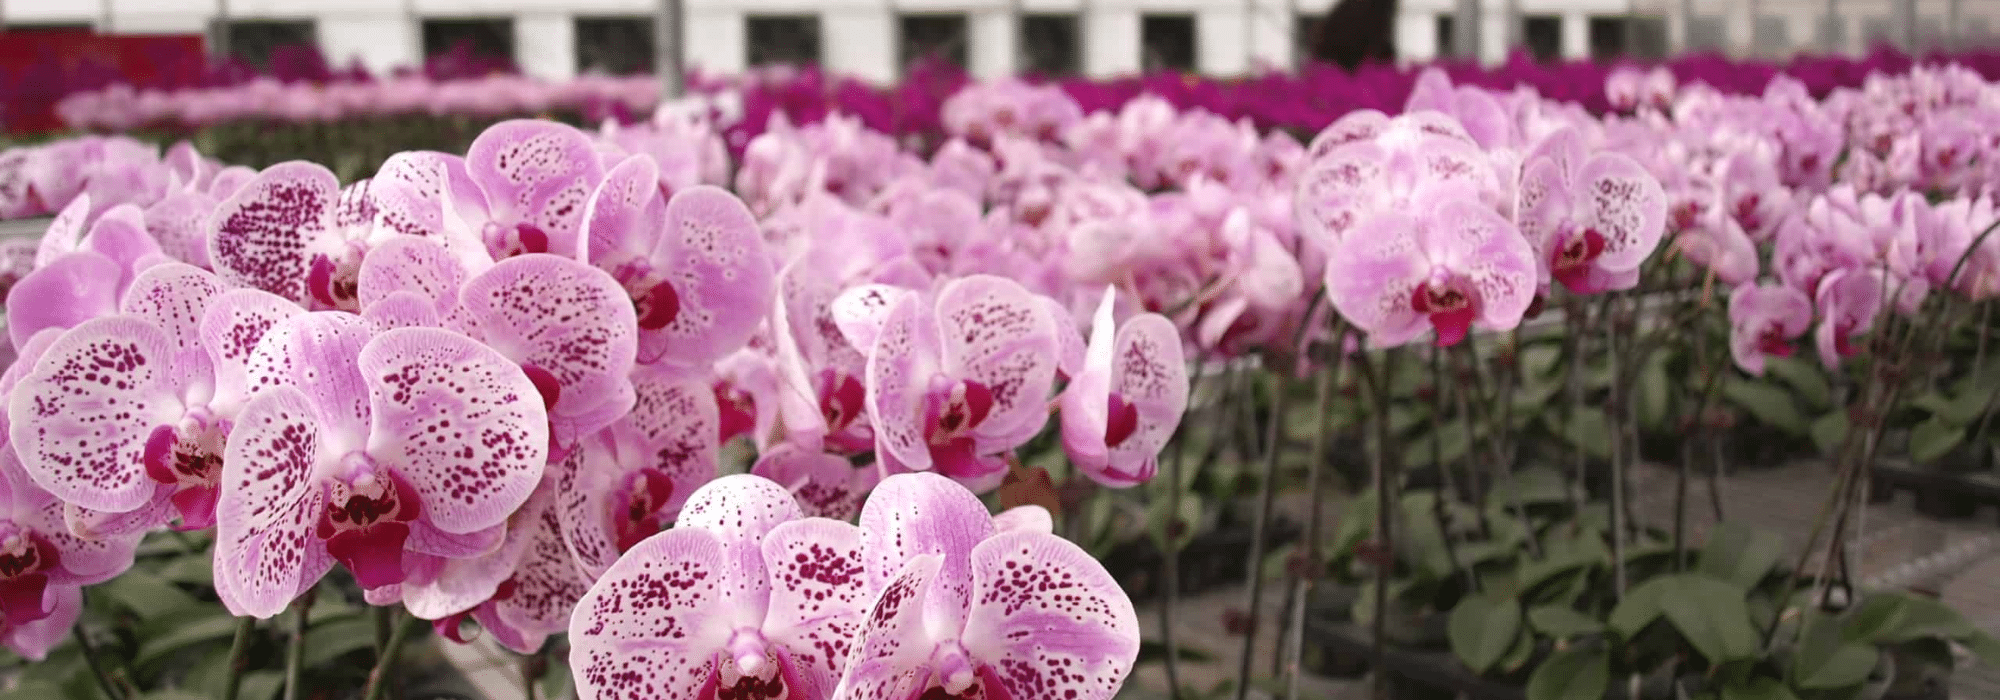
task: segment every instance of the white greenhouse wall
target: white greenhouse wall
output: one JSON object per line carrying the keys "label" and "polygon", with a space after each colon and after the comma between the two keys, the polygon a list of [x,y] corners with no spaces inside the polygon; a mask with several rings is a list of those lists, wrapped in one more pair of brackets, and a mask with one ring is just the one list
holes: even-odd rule
{"label": "white greenhouse wall", "polygon": [[[1192,15],[1195,24],[1195,68],[1210,75],[1239,75],[1260,67],[1293,65],[1295,24],[1327,11],[1333,0],[686,0],[686,54],[691,65],[708,71],[733,72],[746,68],[747,14],[811,14],[819,17],[822,60],[831,69],[886,83],[898,77],[899,16],[906,13],[956,13],[966,17],[968,66],[979,76],[1005,75],[1017,64],[1020,14],[1042,12],[1075,14],[1078,61],[1085,74],[1110,77],[1141,69],[1142,17],[1153,12]],[[651,0],[27,0],[4,0],[4,21],[10,24],[87,23],[119,33],[184,33],[201,31],[211,18],[312,20],[323,51],[340,62],[356,57],[375,70],[417,63],[421,59],[422,21],[428,18],[513,18],[515,60],[532,74],[559,79],[577,74],[575,17],[646,15],[655,9]],[[1703,30],[1692,34],[1717,39],[1733,55],[1778,55],[1803,48],[1817,48],[1827,0],[1689,0]],[[1561,28],[1560,55],[1571,59],[1589,55],[1591,18],[1621,18],[1629,12],[1666,19],[1668,46],[1682,46],[1693,37],[1674,12],[1682,0],[1517,0],[1522,16],[1557,17]],[[1950,22],[1952,0],[1919,0],[1919,33],[1933,44],[1952,40],[1945,30],[1985,31],[1984,38],[1959,37],[1961,43],[1993,43],[2000,28],[2000,0],[1957,0],[1960,21]],[[1452,13],[1455,0],[1403,0],[1395,28],[1402,60],[1417,61],[1438,57],[1437,17]],[[1838,0],[1844,22],[1841,48],[1852,53],[1870,42],[1865,32],[1893,27],[1888,0]],[[1486,9],[1481,26],[1483,58],[1495,62],[1504,56],[1504,0],[1482,0]]]}

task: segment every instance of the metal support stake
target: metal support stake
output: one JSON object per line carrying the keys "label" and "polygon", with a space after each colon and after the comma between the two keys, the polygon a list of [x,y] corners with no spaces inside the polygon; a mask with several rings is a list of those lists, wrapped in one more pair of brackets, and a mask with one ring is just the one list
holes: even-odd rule
{"label": "metal support stake", "polygon": [[655,70],[661,85],[661,100],[678,99],[684,93],[683,0],[660,0],[654,23],[655,43]]}

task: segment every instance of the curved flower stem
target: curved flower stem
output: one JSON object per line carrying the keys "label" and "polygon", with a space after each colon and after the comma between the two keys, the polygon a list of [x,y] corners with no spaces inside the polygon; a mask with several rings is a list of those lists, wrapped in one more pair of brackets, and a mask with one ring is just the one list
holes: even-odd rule
{"label": "curved flower stem", "polygon": [[[1464,579],[1464,585],[1468,591],[1481,590],[1476,572],[1469,566],[1461,566],[1452,536],[1454,529],[1448,506],[1451,501],[1460,497],[1460,489],[1442,454],[1442,442],[1444,430],[1444,416],[1447,406],[1443,348],[1431,348],[1432,411],[1431,416],[1431,454],[1433,464],[1438,471],[1440,487],[1432,503],[1432,516],[1438,526],[1447,560],[1456,574]],[[1464,496],[1469,499],[1473,488],[1469,463]],[[1463,386],[1452,390],[1462,401]]]}
{"label": "curved flower stem", "polygon": [[391,634],[391,628],[393,620],[393,608],[389,606],[376,607],[373,613],[374,648],[379,659],[382,654]]}
{"label": "curved flower stem", "polygon": [[393,669],[398,656],[412,626],[400,618],[393,626],[393,630],[384,647],[382,655],[378,659],[376,666],[370,674],[362,700],[380,700],[389,683],[387,677]]}
{"label": "curved flower stem", "polygon": [[[1334,392],[1339,383],[1341,361],[1337,359],[1318,377],[1317,396],[1318,424],[1308,462],[1307,490],[1310,498],[1309,512],[1302,541],[1303,560],[1314,564],[1319,560],[1320,528],[1326,479],[1322,478],[1324,463],[1328,458],[1329,437],[1332,431]],[[1298,697],[1302,666],[1304,628],[1307,600],[1319,568],[1309,563],[1294,579],[1291,608],[1292,618],[1288,660],[1286,672],[1285,700],[1294,700]],[[1346,331],[1344,327],[1334,335],[1336,359],[1345,341]]]}
{"label": "curved flower stem", "polygon": [[98,656],[94,645],[89,639],[81,621],[71,627],[73,637],[78,644],[82,655],[100,690],[109,700],[122,700],[124,696],[115,689]]}
{"label": "curved flower stem", "polygon": [[300,695],[300,682],[305,644],[309,621],[309,613],[316,597],[316,588],[310,588],[299,597],[294,606],[294,625],[288,647],[286,660],[284,700],[296,700]]}
{"label": "curved flower stem", "polygon": [[1395,476],[1387,456],[1392,433],[1389,405],[1389,375],[1393,367],[1392,357],[1385,355],[1382,376],[1377,376],[1366,356],[1361,357],[1359,366],[1371,394],[1375,440],[1370,452],[1371,473],[1376,499],[1375,530],[1382,559],[1376,563],[1374,574],[1374,616],[1372,621],[1373,669],[1373,700],[1390,700],[1389,673],[1387,666],[1387,621],[1388,592],[1394,561],[1395,544],[1394,533]]}
{"label": "curved flower stem", "polygon": [[1244,632],[1234,697],[1239,700],[1247,698],[1262,595],[1262,564],[1275,497],[1275,485],[1289,395],[1285,373],[1275,372],[1271,374],[1272,402],[1262,456],[1263,461],[1259,485],[1258,516],[1254,522],[1248,558],[1246,614],[1251,622]]}
{"label": "curved flower stem", "polygon": [[[1238,700],[1247,698],[1262,595],[1262,569],[1269,527],[1273,514],[1278,463],[1280,459],[1289,394],[1286,380],[1295,374],[1306,359],[1288,355],[1290,359],[1283,367],[1273,367],[1270,373],[1272,394],[1268,428],[1263,446],[1258,515],[1253,524],[1251,545],[1247,565],[1248,590],[1246,615],[1251,624],[1245,632],[1240,656],[1234,697]],[[1288,353],[1297,351],[1314,326],[1313,319],[1328,290],[1322,284],[1313,294],[1286,349]]]}
{"label": "curved flower stem", "polygon": [[[1625,487],[1627,451],[1623,428],[1625,414],[1624,403],[1630,402],[1621,370],[1618,323],[1613,321],[1608,338],[1611,385],[1609,406],[1607,411],[1612,434],[1612,456],[1609,488],[1611,504],[1613,584],[1615,601],[1622,601],[1628,589],[1628,575],[1625,557],[1628,536]],[[1605,308],[1608,316],[1616,316],[1612,305],[1613,299],[1607,298]]]}
{"label": "curved flower stem", "polygon": [[[1183,483],[1182,469],[1190,434],[1182,433],[1174,441],[1173,452],[1167,463],[1166,522],[1162,540],[1163,587],[1159,613],[1162,641],[1165,652],[1165,670],[1169,687],[1169,700],[1179,700],[1180,694],[1178,647],[1174,627],[1174,612],[1179,596],[1179,582],[1178,529],[1180,517],[1180,500]],[[1196,359],[1195,371],[1188,394],[1192,397],[1207,377],[1206,368],[1212,352],[1205,350]],[[1222,394],[1217,410],[1227,405],[1228,390],[1234,386],[1233,379],[1225,375]]]}
{"label": "curved flower stem", "polygon": [[1583,355],[1588,339],[1585,333],[1588,308],[1578,297],[1568,297],[1564,322],[1566,327],[1563,342],[1567,355],[1567,370],[1565,378],[1565,392],[1568,405],[1567,418],[1567,430],[1574,441],[1574,478],[1578,488],[1572,490],[1573,508],[1580,513],[1585,506],[1588,465],[1587,454],[1581,442],[1582,436],[1577,426],[1583,410]]}
{"label": "curved flower stem", "polygon": [[247,656],[256,621],[254,617],[245,616],[240,618],[232,640],[228,658],[229,676],[225,685],[223,700],[237,700],[241,682],[247,669]]}
{"label": "curved flower stem", "polygon": [[[1501,392],[1492,399],[1502,405],[1497,419],[1480,408],[1486,396],[1484,378],[1474,336],[1465,338],[1464,356],[1471,382],[1457,393],[1457,410],[1465,419],[1468,473],[1475,473],[1476,419],[1490,424],[1489,442],[1494,450],[1494,473],[1489,476],[1486,489],[1474,492],[1469,503],[1475,508],[1482,535],[1490,536],[1492,531],[1484,505],[1486,498],[1500,478],[1511,476],[1514,472],[1511,450],[1503,442],[1511,427],[1511,394],[1509,372],[1503,374]],[[1528,555],[1537,561],[1542,558],[1541,542],[1521,499],[1520,490],[1516,488],[1509,491],[1507,505],[1525,534],[1524,542]],[[1468,405],[1467,391],[1479,400]],[[1502,352],[1512,352],[1511,347]]]}

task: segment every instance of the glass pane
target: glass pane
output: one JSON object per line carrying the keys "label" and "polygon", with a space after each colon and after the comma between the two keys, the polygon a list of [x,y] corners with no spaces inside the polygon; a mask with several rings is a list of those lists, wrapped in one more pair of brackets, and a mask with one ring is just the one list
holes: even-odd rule
{"label": "glass pane", "polygon": [[625,75],[647,73],[652,70],[655,61],[653,19],[647,16],[626,16],[622,17],[580,17],[575,20],[576,44],[575,48],[577,65],[580,71]]}
{"label": "glass pane", "polygon": [[513,62],[514,58],[514,26],[511,18],[478,18],[474,19],[426,19],[423,24],[423,47],[426,57],[459,50],[467,51],[474,58]]}
{"label": "glass pane", "polygon": [[1020,25],[1021,71],[1046,75],[1070,75],[1080,72],[1078,33],[1078,17],[1072,14],[1031,14],[1023,16]]}
{"label": "glass pane", "polygon": [[1177,14],[1173,15],[1143,15],[1141,29],[1142,67],[1148,71],[1170,70],[1187,72],[1196,69],[1196,55],[1195,18],[1191,15]]}
{"label": "glass pane", "polygon": [[920,14],[903,16],[901,20],[901,39],[899,47],[899,64],[906,69],[917,62],[935,58],[960,67],[968,66],[968,24],[964,14]]}
{"label": "glass pane", "polygon": [[1696,16],[1689,18],[1686,38],[1688,50],[1696,51],[1722,49],[1726,44],[1726,26],[1722,18],[1710,16]]}
{"label": "glass pane", "polygon": [[1562,41],[1562,33],[1561,18],[1556,16],[1529,16],[1524,18],[1522,30],[1522,42],[1532,57],[1539,61],[1552,61],[1561,59]]}
{"label": "glass pane", "polygon": [[1768,55],[1777,55],[1789,52],[1793,49],[1789,26],[1785,18],[1781,16],[1764,15],[1757,18],[1753,30],[1753,45],[1759,54]]}
{"label": "glass pane", "polygon": [[226,27],[229,55],[257,68],[269,68],[274,49],[307,47],[316,43],[314,23],[309,20],[246,20],[228,22]]}
{"label": "glass pane", "polygon": [[1885,17],[1869,17],[1862,20],[1862,40],[1865,48],[1872,48],[1880,44],[1892,42],[1892,26],[1890,20]]}
{"label": "glass pane", "polygon": [[1591,58],[1596,59],[1605,59],[1620,56],[1626,53],[1625,38],[1625,20],[1621,17],[1591,17],[1588,21],[1588,30]]}
{"label": "glass pane", "polygon": [[1455,22],[1455,16],[1448,14],[1440,14],[1435,17],[1434,24],[1434,32],[1436,39],[1436,55],[1441,57],[1454,55],[1455,51],[1453,41]]}
{"label": "glass pane", "polygon": [[1816,29],[1815,34],[1816,44],[1821,47],[1842,47],[1846,44],[1847,25],[1845,17],[1835,17],[1821,16],[1816,19],[1815,25]]}
{"label": "glass pane", "polygon": [[821,39],[819,17],[815,15],[752,15],[746,17],[746,65],[757,66],[774,64],[813,65],[821,62]]}

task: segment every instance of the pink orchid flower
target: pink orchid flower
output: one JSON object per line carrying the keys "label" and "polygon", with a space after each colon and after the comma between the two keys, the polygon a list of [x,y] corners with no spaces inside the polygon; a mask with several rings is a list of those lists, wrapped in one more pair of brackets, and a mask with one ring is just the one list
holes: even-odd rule
{"label": "pink orchid flower", "polygon": [[1128,487],[1149,481],[1157,471],[1157,454],[1176,431],[1188,400],[1187,368],[1177,328],[1163,316],[1149,313],[1137,315],[1118,325],[1113,317],[1116,290],[1107,289],[1094,319],[1083,367],[1063,391],[1060,416],[1064,449],[1072,461],[1085,475],[1109,487]]}
{"label": "pink orchid flower", "polygon": [[718,409],[706,377],[678,375],[658,367],[641,367],[633,372],[632,383],[637,397],[630,412],[602,431],[583,440],[560,464],[551,467],[559,485],[555,508],[559,516],[560,533],[577,566],[593,581],[622,554],[675,521],[695,489],[715,478],[718,468]]}
{"label": "pink orchid flower", "polygon": [[1549,276],[1575,293],[1586,294],[1633,288],[1638,283],[1640,265],[1652,254],[1663,234],[1666,221],[1666,196],[1659,182],[1633,159],[1617,153],[1589,153],[1581,131],[1563,128],[1542,141],[1531,151],[1523,165],[1516,207],[1519,229],[1538,253],[1538,260]]}
{"label": "pink orchid flower", "polygon": [[641,698],[692,700],[699,698],[782,698],[824,700],[835,696],[835,683],[856,646],[854,636],[868,602],[860,550],[862,536],[853,525],[824,518],[803,518],[793,497],[777,484],[752,475],[732,475],[710,482],[692,496],[676,527],[645,540],[618,560],[584,595],[570,621],[571,661],[580,699]]}
{"label": "pink orchid flower", "polygon": [[860,519],[862,574],[874,595],[853,645],[854,655],[835,696],[844,700],[891,700],[959,698],[1067,698],[1075,700],[1110,700],[1135,663],[1140,644],[1138,622],[1129,598],[1101,564],[1080,548],[1041,529],[1036,518],[1009,517],[1011,527],[1002,532],[977,498],[959,485],[932,473],[889,476],[870,496]]}
{"label": "pink orchid flower", "polygon": [[609,273],[630,296],[639,331],[638,360],[643,363],[673,362],[697,367],[708,365],[744,345],[762,322],[773,300],[774,272],[756,221],[740,199],[720,188],[698,185],[663,200],[657,187],[657,167],[648,155],[633,155],[615,166],[585,203],[576,250],[579,259]]}
{"label": "pink orchid flower", "polygon": [[848,458],[838,455],[809,451],[792,444],[780,444],[761,453],[749,472],[784,486],[798,501],[803,513],[807,516],[849,520],[859,513],[867,494],[881,479],[881,470],[872,465],[856,467]]}
{"label": "pink orchid flower", "polygon": [[1731,294],[1728,311],[1731,324],[1730,348],[1736,364],[1750,374],[1762,376],[1767,356],[1789,357],[1793,352],[1792,341],[1806,332],[1813,319],[1812,300],[1804,293],[1790,286],[1760,284],[1739,286]]}
{"label": "pink orchid flower", "polygon": [[1330,252],[1327,273],[1328,297],[1337,311],[1365,333],[1373,347],[1392,347],[1409,342],[1428,328],[1435,330],[1437,346],[1450,346],[1462,340],[1473,325],[1500,332],[1517,326],[1533,298],[1536,286],[1536,264],[1531,246],[1507,221],[1468,194],[1445,192],[1418,207],[1419,214],[1388,212],[1372,215]]}
{"label": "pink orchid flower", "polygon": [[1389,211],[1414,212],[1430,190],[1446,187],[1469,188],[1483,199],[1497,196],[1502,188],[1490,159],[1454,120],[1433,111],[1402,115],[1376,126],[1364,118],[1349,117],[1329,126],[1319,139],[1351,139],[1309,162],[1299,177],[1294,192],[1298,233],[1329,251],[1373,214]]}
{"label": "pink orchid flower", "polygon": [[867,366],[867,408],[876,436],[876,455],[891,472],[936,470],[983,492],[998,486],[1008,467],[998,455],[1028,441],[1046,425],[1059,341],[1046,304],[1011,279],[982,275],[950,281],[934,294],[905,294],[887,311],[873,340]]}
{"label": "pink orchid flower", "polygon": [[232,613],[268,619],[317,582],[336,560],[353,572],[364,589],[386,589],[438,568],[433,558],[465,558],[488,552],[501,541],[507,521],[541,480],[546,454],[548,419],[535,386],[514,362],[462,335],[439,329],[403,328],[376,334],[367,322],[347,313],[322,312],[293,317],[272,328],[254,352],[249,377],[257,389],[231,431],[224,458],[216,548],[217,592]]}
{"label": "pink orchid flower", "polygon": [[38,662],[70,632],[82,610],[81,587],[107,581],[130,568],[141,536],[135,534],[87,540],[71,534],[64,522],[62,501],[37,486],[20,466],[10,445],[0,442],[0,643],[25,658]]}
{"label": "pink orchid flower", "polygon": [[1884,287],[1889,284],[1881,273],[1845,269],[1831,272],[1821,281],[1815,301],[1821,317],[1814,335],[1821,363],[1829,370],[1835,370],[1842,359],[1857,354],[1860,349],[1853,344],[1854,337],[1869,330],[1882,310],[1884,297],[1891,291]]}
{"label": "pink orchid flower", "polygon": [[463,633],[463,622],[471,619],[503,646],[520,654],[537,654],[548,636],[565,631],[575,606],[590,585],[577,568],[561,537],[554,482],[547,479],[509,520],[505,540],[493,552],[468,559],[444,560],[443,568],[429,584],[421,585],[403,584],[403,602],[414,616],[432,620],[435,630],[461,644],[470,640]]}
{"label": "pink orchid flower", "polygon": [[[575,128],[553,121],[514,119],[490,125],[473,141],[464,159],[466,179],[445,178],[442,215],[449,238],[483,241],[494,260],[519,254],[546,252],[573,258],[578,254],[577,241],[585,214],[585,202],[605,177],[590,137]],[[467,180],[474,188],[461,192]]]}
{"label": "pink orchid flower", "polygon": [[[175,262],[142,272],[124,301],[122,314],[93,320],[65,333],[42,353],[13,396],[8,412],[25,469],[44,487],[72,506],[72,528],[95,536],[142,532],[178,518],[182,529],[201,529],[213,526],[224,444],[233,418],[247,396],[243,376],[249,346],[275,321],[303,311],[290,303],[253,290],[229,290],[212,273]],[[111,386],[93,379],[93,369],[108,364],[119,369],[124,384]]]}

